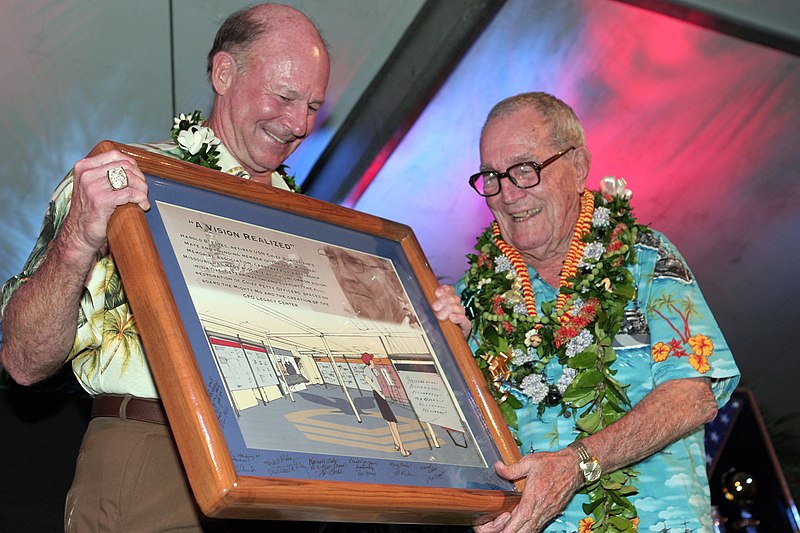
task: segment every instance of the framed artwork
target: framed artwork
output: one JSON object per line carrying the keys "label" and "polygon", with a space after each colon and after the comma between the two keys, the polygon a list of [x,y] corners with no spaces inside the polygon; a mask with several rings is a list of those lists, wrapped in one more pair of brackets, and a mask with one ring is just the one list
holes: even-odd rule
{"label": "framed artwork", "polygon": [[475,524],[510,509],[518,502],[522,488],[498,477],[493,464],[519,460],[519,452],[458,327],[437,321],[430,308],[437,282],[411,229],[404,225],[155,154],[145,149],[104,141],[92,153],[117,149],[134,157],[147,177],[151,209],[146,213],[133,203],[117,209],[109,225],[109,241],[190,483],[202,512],[213,517],[400,523]]}

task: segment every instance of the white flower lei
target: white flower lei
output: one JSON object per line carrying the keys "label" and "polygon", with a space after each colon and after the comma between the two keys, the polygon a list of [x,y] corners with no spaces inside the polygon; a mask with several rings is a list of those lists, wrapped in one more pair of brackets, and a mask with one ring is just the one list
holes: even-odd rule
{"label": "white flower lei", "polygon": [[[221,154],[219,148],[221,142],[210,127],[205,125],[205,119],[199,110],[195,110],[191,115],[181,114],[174,118],[174,123],[170,135],[177,145],[182,154],[181,159],[195,164],[216,170],[222,170],[218,163]],[[285,165],[281,165],[271,174],[272,181],[281,180],[294,192],[301,192],[293,177],[287,174]]]}

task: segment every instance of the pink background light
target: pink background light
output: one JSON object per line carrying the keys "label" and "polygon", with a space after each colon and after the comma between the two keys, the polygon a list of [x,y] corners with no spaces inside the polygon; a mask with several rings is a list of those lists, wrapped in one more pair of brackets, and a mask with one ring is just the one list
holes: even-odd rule
{"label": "pink background light", "polygon": [[593,158],[589,186],[595,189],[601,176],[625,177],[634,193],[633,205],[640,219],[665,233],[679,247],[695,273],[743,371],[743,383],[754,389],[761,404],[778,411],[790,408],[775,383],[775,373],[800,377],[794,358],[794,342],[786,332],[795,317],[794,304],[800,297],[800,284],[792,273],[800,257],[800,183],[797,179],[800,112],[800,62],[797,57],[621,3],[591,0],[573,2],[510,0],[477,41],[354,206],[359,209],[412,226],[435,272],[443,282],[454,283],[462,273],[478,232],[491,220],[484,203],[468,186],[467,177],[479,168],[478,141],[482,123],[493,103],[519,92],[541,90],[557,95],[572,105],[584,124]]}

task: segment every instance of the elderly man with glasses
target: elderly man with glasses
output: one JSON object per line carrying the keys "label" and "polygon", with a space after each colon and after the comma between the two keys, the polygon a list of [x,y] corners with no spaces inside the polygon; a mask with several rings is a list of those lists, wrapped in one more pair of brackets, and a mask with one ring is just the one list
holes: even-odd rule
{"label": "elderly man with glasses", "polygon": [[552,531],[711,531],[710,505],[702,427],[728,399],[740,375],[725,341],[691,273],[676,249],[663,235],[637,222],[630,207],[630,193],[621,179],[603,178],[598,193],[586,189],[591,158],[578,117],[566,103],[546,93],[524,93],[499,102],[491,111],[482,130],[480,145],[481,170],[469,178],[470,185],[484,198],[495,220],[480,236],[468,270],[456,287],[439,286],[433,307],[439,320],[449,320],[462,328],[524,456],[517,464],[496,464],[497,473],[508,480],[526,479],[521,502],[512,512],[501,514],[477,528],[480,533]]}

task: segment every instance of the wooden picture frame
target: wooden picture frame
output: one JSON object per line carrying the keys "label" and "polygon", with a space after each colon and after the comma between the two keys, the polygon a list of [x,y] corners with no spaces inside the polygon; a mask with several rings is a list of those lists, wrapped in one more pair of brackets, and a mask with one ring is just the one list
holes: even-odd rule
{"label": "wooden picture frame", "polygon": [[[458,327],[437,321],[429,307],[438,284],[410,227],[160,155],[140,148],[104,140],[91,154],[117,150],[133,157],[147,177],[151,209],[146,213],[132,203],[117,209],[109,224],[109,244],[140,332],[149,363],[193,491],[202,512],[210,517],[282,520],[451,524],[476,524],[515,507],[523,487],[503,480],[494,472],[494,461],[518,462],[520,454]],[[404,316],[373,316],[350,297],[336,269],[350,260],[348,268],[391,277],[396,299],[403,302]],[[396,418],[408,457],[389,441],[390,419],[378,413],[379,395],[401,415]],[[335,256],[339,252],[356,254],[355,260]],[[382,303],[375,307],[385,310],[396,306]]]}

